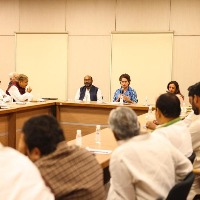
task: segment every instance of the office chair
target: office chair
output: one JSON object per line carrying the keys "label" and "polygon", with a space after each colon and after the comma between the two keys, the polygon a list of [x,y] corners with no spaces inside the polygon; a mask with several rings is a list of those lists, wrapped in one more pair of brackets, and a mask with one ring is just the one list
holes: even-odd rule
{"label": "office chair", "polygon": [[189,157],[187,158],[191,161],[192,165],[194,161],[196,157],[196,155],[194,151],[193,151],[192,155]]}
{"label": "office chair", "polygon": [[190,172],[183,181],[177,184],[170,190],[168,195],[166,199],[167,200],[186,200],[191,187],[193,183],[194,179],[195,176],[193,172]]}

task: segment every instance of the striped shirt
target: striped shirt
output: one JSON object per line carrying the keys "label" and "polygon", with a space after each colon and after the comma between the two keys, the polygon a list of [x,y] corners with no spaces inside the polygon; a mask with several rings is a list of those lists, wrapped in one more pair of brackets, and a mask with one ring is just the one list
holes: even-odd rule
{"label": "striped shirt", "polygon": [[68,146],[65,142],[61,142],[58,146],[56,151],[50,154],[39,159],[36,163],[41,173],[47,184],[51,187],[52,191],[55,195],[56,199],[71,200],[93,200],[91,199],[100,200],[105,199],[105,193],[103,183],[103,178],[102,169],[95,158],[91,153],[84,149],[76,146]]}

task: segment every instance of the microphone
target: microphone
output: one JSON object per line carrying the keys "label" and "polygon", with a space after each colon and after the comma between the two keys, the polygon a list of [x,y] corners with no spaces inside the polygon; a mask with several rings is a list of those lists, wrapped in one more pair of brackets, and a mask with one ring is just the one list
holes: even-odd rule
{"label": "microphone", "polygon": [[124,88],[121,87],[120,93],[123,94],[124,92]]}

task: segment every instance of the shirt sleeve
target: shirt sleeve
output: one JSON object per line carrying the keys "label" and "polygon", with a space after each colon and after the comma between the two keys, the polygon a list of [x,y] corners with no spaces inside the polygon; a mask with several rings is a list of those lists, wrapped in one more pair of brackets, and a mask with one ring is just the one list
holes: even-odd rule
{"label": "shirt sleeve", "polygon": [[176,184],[177,183],[183,180],[193,169],[193,167],[189,159],[183,155],[180,151],[173,147],[171,147],[173,151],[172,154],[174,156],[175,166]]}
{"label": "shirt sleeve", "polygon": [[135,200],[136,198],[136,196],[134,187],[132,183],[132,179],[133,179],[128,170],[126,166],[123,161],[124,160],[119,159],[116,157],[112,157],[110,164],[110,168],[111,168],[110,172],[111,174],[111,178],[110,183],[111,183],[107,198],[107,200],[121,200],[119,199],[128,200],[130,199]]}
{"label": "shirt sleeve", "polygon": [[113,99],[113,102],[117,102],[115,101],[117,100],[120,93],[120,90],[119,89],[115,91],[117,92],[114,93]]}
{"label": "shirt sleeve", "polygon": [[33,97],[31,93],[25,92],[22,96],[20,93],[17,87],[13,85],[13,86],[10,87],[9,91],[10,95],[14,98],[14,100],[19,102],[19,101],[21,102],[22,100],[22,102],[27,100],[30,101],[31,101]]}
{"label": "shirt sleeve", "polygon": [[80,96],[80,89],[78,89],[75,96],[75,100],[79,100]]}
{"label": "shirt sleeve", "polygon": [[138,103],[137,94],[135,90],[133,88],[131,91],[131,98],[130,99],[136,103]]}

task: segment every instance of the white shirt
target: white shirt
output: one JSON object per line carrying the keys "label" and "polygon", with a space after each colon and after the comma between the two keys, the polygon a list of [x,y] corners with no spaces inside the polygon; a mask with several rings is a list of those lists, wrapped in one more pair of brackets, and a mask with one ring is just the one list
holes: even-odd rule
{"label": "white shirt", "polygon": [[184,122],[184,121],[181,120],[177,122],[170,125],[166,127],[162,127],[158,128],[151,133],[154,134],[159,134],[164,136],[178,149],[187,157],[189,157],[192,153],[193,152],[192,145],[191,136],[189,132],[189,130],[187,126]]}
{"label": "white shirt", "polygon": [[[191,135],[192,141],[192,143],[193,149],[196,155],[196,157],[193,164],[194,169],[198,169],[200,166],[200,115],[190,114],[190,115],[186,117],[184,121],[189,125],[189,131]],[[190,192],[187,199],[190,200],[191,198],[192,200],[195,195],[200,193],[200,175],[195,174],[195,179],[190,191]]]}
{"label": "white shirt", "polygon": [[4,101],[5,102],[11,101],[9,100],[11,99],[9,95],[7,95],[0,87],[0,100]]}
{"label": "white shirt", "polygon": [[[83,101],[90,101],[90,92],[89,91],[91,90],[86,89],[84,99],[83,97]],[[102,93],[100,89],[98,87],[97,96],[97,101],[102,102]],[[76,93],[75,98],[75,100],[79,100],[80,96],[80,88],[79,88]]]}
{"label": "white shirt", "polygon": [[109,169],[111,174],[111,184],[108,195],[107,200],[145,200],[154,200],[160,198],[165,199],[169,192],[172,187],[177,183],[181,181],[185,178],[188,173],[192,171],[192,166],[191,162],[174,147],[170,143],[167,139],[161,136],[157,135],[151,135],[151,133],[134,137],[121,145],[113,152],[111,157]]}
{"label": "white shirt", "polygon": [[14,84],[13,87],[12,85],[8,91],[9,93],[13,98],[16,102],[21,102],[22,100],[22,102],[27,100],[30,101],[32,100],[33,96],[31,93],[27,92],[25,92],[22,96],[20,93],[18,89]]}
{"label": "white shirt", "polygon": [[45,184],[37,168],[27,157],[15,150],[9,147],[5,147],[0,144],[0,164],[1,162],[0,169],[0,199],[3,200],[55,200],[54,195],[51,193],[49,188]]}

